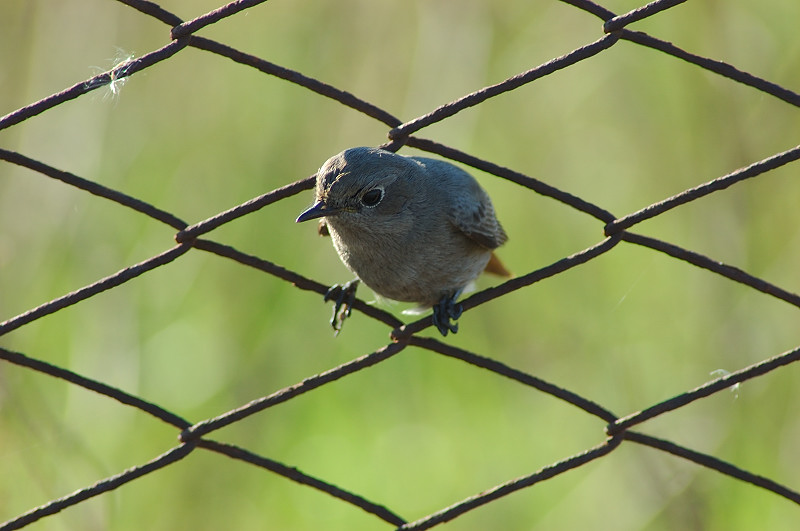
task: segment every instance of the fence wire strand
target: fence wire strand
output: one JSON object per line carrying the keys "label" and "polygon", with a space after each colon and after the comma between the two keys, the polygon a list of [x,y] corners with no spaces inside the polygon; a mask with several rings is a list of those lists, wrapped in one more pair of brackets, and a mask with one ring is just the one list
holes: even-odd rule
{"label": "fence wire strand", "polygon": [[[429,315],[406,324],[390,313],[357,299],[352,308],[388,326],[392,342],[379,349],[209,419],[192,422],[155,404],[90,378],[16,351],[0,348],[0,360],[78,386],[148,414],[179,430],[180,444],[146,462],[33,509],[0,525],[1,530],[17,529],[169,466],[200,448],[250,464],[318,490],[361,509],[402,530],[427,529],[457,517],[511,493],[573,470],[611,453],[628,441],[670,454],[766,490],[800,505],[799,491],[686,446],[631,430],[643,423],[752,378],[756,378],[800,360],[800,347],[753,364],[634,413],[620,416],[588,398],[503,363],[417,334],[432,325]],[[569,403],[605,423],[604,442],[534,472],[507,481],[426,516],[408,521],[387,507],[240,446],[209,439],[210,434],[250,416],[389,359],[410,346],[458,360]],[[686,0],[658,0],[620,15],[588,0],[561,0],[602,20],[604,36],[536,67],[456,99],[405,123],[380,107],[326,83],[194,33],[264,2],[261,0],[238,0],[187,21],[152,2],[141,0],[117,0],[123,4],[170,27],[171,41],[162,47],[0,117],[0,130],[10,128],[61,104],[170,59],[188,46],[223,57],[336,101],[389,127],[387,148],[395,150],[405,145],[434,153],[494,175],[587,214],[603,223],[604,239],[587,248],[464,299],[465,312],[586,263],[624,244],[646,247],[782,300],[800,309],[799,295],[713,258],[649,236],[628,231],[644,221],[800,159],[800,146],[791,148],[623,216],[617,216],[602,207],[529,176],[414,134],[462,111],[598,55],[621,42],[628,41],[681,60],[774,97],[790,105],[800,107],[798,93],[714,59],[699,56],[644,32],[628,30],[627,26],[679,5]],[[175,215],[139,199],[16,152],[0,148],[0,159],[145,215],[178,231],[163,252],[0,323],[0,336],[129,281],[176,260],[192,250],[200,250],[274,276],[304,290],[324,294],[329,286],[258,256],[249,255],[229,245],[201,237],[230,222],[313,187],[314,176],[291,183],[191,225]]]}

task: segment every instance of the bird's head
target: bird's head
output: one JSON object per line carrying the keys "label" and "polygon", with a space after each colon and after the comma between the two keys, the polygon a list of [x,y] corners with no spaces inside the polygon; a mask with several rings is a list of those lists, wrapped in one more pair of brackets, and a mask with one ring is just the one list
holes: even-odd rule
{"label": "bird's head", "polygon": [[323,217],[334,226],[368,229],[374,232],[393,232],[389,229],[405,225],[403,218],[411,214],[403,211],[419,185],[414,173],[425,171],[417,162],[390,152],[372,148],[361,147],[346,150],[326,161],[317,173],[314,204],[300,215],[296,221],[300,222]]}

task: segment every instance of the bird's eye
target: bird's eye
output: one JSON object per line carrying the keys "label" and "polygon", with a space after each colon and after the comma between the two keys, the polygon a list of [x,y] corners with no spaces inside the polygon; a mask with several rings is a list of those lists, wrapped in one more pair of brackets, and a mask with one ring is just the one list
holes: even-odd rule
{"label": "bird's eye", "polygon": [[361,199],[362,204],[368,207],[373,207],[377,205],[382,200],[384,193],[382,188],[375,188],[370,190],[363,195]]}

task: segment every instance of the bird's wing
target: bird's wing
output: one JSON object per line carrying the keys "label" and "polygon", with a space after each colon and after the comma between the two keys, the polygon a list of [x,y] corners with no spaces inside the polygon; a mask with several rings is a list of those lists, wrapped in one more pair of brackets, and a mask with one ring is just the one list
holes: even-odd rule
{"label": "bird's wing", "polygon": [[433,192],[440,200],[449,220],[457,229],[474,242],[488,249],[495,249],[507,241],[507,236],[497,219],[489,196],[470,174],[447,162],[439,160],[419,157],[411,157],[422,164],[429,176],[429,180],[432,186],[445,189],[447,193]]}
{"label": "bird's wing", "polygon": [[494,209],[488,195],[476,182],[471,180],[468,186],[462,188],[463,193],[457,195],[451,206],[450,218],[454,225],[466,236],[480,245],[489,249],[494,249],[506,242],[507,236],[495,215]]}

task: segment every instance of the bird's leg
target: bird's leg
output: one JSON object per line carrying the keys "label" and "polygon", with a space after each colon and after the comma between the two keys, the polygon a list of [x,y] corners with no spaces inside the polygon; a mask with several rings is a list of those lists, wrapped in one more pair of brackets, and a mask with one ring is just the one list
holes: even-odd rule
{"label": "bird's leg", "polygon": [[455,302],[457,294],[450,295],[444,295],[437,304],[433,306],[433,315],[432,319],[434,324],[442,335],[446,336],[448,332],[457,333],[458,329],[458,324],[454,322],[450,323],[451,319],[455,322],[461,315],[463,311],[461,304]]}
{"label": "bird's leg", "polygon": [[354,304],[356,291],[359,283],[359,279],[355,279],[342,285],[336,284],[329,288],[324,297],[324,301],[334,301],[334,305],[333,314],[330,322],[336,336],[340,330],[346,317],[350,317],[352,306],[353,302]]}

